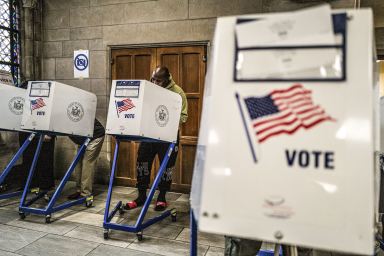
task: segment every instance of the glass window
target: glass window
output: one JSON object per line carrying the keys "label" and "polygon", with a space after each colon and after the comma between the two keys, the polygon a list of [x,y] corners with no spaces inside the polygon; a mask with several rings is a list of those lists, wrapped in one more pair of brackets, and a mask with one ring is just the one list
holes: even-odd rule
{"label": "glass window", "polygon": [[18,85],[20,81],[20,41],[19,24],[20,18],[19,9],[19,5],[17,0],[0,0],[0,70],[5,71],[11,73],[14,81],[15,85]]}

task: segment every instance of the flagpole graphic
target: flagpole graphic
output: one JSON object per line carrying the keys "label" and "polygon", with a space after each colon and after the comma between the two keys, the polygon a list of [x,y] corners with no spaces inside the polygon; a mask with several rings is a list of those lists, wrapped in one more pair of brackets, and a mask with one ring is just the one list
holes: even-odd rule
{"label": "flagpole graphic", "polygon": [[254,162],[257,163],[257,160],[255,151],[252,144],[248,127],[247,122],[246,122],[242,107],[241,106],[240,97],[238,93],[236,93],[236,99],[238,103],[241,115],[243,121],[244,129],[245,127],[247,137],[251,151]]}

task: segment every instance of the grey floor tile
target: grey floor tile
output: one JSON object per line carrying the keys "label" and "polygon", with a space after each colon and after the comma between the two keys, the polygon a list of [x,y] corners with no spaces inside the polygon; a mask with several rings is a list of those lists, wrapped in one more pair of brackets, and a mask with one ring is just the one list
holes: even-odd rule
{"label": "grey floor tile", "polygon": [[16,211],[7,210],[3,209],[0,209],[0,223],[5,224],[13,220],[15,220],[19,218],[18,212]]}
{"label": "grey floor tile", "polygon": [[[198,235],[198,243],[204,245],[212,246],[217,247],[224,248],[225,240],[224,236],[220,235],[207,233],[203,232],[199,232]],[[184,228],[180,235],[175,239],[180,241],[189,242],[190,238],[190,229],[188,228]]]}
{"label": "grey floor tile", "polygon": [[[133,200],[137,198],[138,193],[136,188],[126,188],[124,189],[129,189],[129,194],[128,192],[124,192],[123,187],[118,187],[113,189],[112,200],[115,201],[122,201],[124,202]],[[182,195],[181,193],[168,192],[166,195],[166,200],[169,202],[178,200]],[[106,200],[108,191],[106,191],[101,193],[96,197],[100,200]],[[155,201],[159,192],[157,190],[152,200],[153,201]],[[146,193],[149,194],[149,191]]]}
{"label": "grey floor tile", "polygon": [[[132,249],[152,253],[156,253],[161,255],[170,256],[190,255],[189,244],[190,243],[186,243],[174,240],[160,239],[147,236],[146,237],[144,233],[143,241],[139,242],[137,240],[128,246],[129,249]],[[208,248],[208,246],[199,245],[198,251],[198,255],[205,255]]]}
{"label": "grey floor tile", "polygon": [[189,213],[185,212],[177,212],[177,220],[176,222],[172,222],[171,225],[181,226],[186,228],[190,226],[190,217]]}
{"label": "grey floor tile", "polygon": [[169,208],[174,208],[178,211],[177,212],[181,213],[185,213],[189,212],[190,208],[189,202],[172,201],[170,201],[169,204]]}
{"label": "grey floor tile", "polygon": [[57,220],[53,219],[54,220],[52,223],[48,224],[45,223],[45,217],[41,216],[32,215],[28,215],[24,220],[17,219],[6,224],[11,225],[17,227],[25,228],[26,227],[29,229],[53,234],[62,235],[70,231],[78,226],[79,224],[61,220]]}
{"label": "grey floor tile", "polygon": [[[112,196],[111,201],[116,202],[120,201],[125,202],[132,200],[136,198],[132,193],[128,194],[123,193],[119,193],[113,192]],[[104,192],[96,196],[95,195],[95,199],[103,201],[106,201],[107,199],[107,191]]]}
{"label": "grey floor tile", "polygon": [[[113,193],[118,193],[127,195],[130,194],[134,193],[137,189],[132,187],[115,186],[113,188]],[[106,192],[108,189],[108,187],[106,187],[105,190]]]}
{"label": "grey floor tile", "polygon": [[[182,195],[181,193],[169,192],[166,195],[166,200],[169,201],[176,201]],[[132,198],[132,200],[137,198],[138,192],[136,188],[135,191],[133,193],[129,194],[130,198]],[[156,200],[159,193],[159,192],[160,191],[156,190],[154,195],[152,201],[154,201]],[[147,195],[149,194],[149,190],[147,190]]]}
{"label": "grey floor tile", "polygon": [[34,231],[6,225],[0,225],[0,248],[7,251],[14,252],[27,245],[46,235],[46,233]]}
{"label": "grey floor tile", "polygon": [[86,255],[100,244],[66,237],[54,235],[48,235],[32,243],[16,252],[22,255],[31,256],[53,256],[51,255],[59,256],[63,255],[80,256]]}
{"label": "grey floor tile", "polygon": [[20,256],[20,254],[18,254],[14,253],[1,250],[0,251],[0,256]]}
{"label": "grey floor tile", "polygon": [[95,200],[94,200],[91,207],[85,207],[85,205],[77,205],[70,208],[71,209],[75,211],[82,211],[86,212],[97,213],[104,209],[105,207],[105,201]]}
{"label": "grey floor tile", "polygon": [[[138,209],[128,210],[130,211],[125,211],[123,215],[119,215],[118,212],[116,216],[119,216],[125,218],[121,220],[120,219],[119,223],[122,224],[132,225],[135,224],[140,214],[142,208],[136,208]],[[148,220],[157,216],[161,215],[161,213],[154,211],[152,207],[150,208],[149,208],[144,218],[144,221]],[[167,224],[172,224],[171,217],[168,217],[158,223]]]}
{"label": "grey floor tile", "polygon": [[175,201],[178,202],[189,202],[190,196],[189,194],[183,194]]}
{"label": "grey floor tile", "polygon": [[[103,215],[94,213],[84,212],[76,212],[76,213],[66,217],[61,220],[65,221],[72,222],[94,226],[102,227],[103,223]],[[115,222],[119,221],[120,219],[120,217],[114,217],[112,221]]]}
{"label": "grey floor tile", "polygon": [[147,235],[160,238],[171,239],[176,239],[183,229],[183,227],[170,225],[160,223],[156,223],[147,228],[143,231],[144,235]]}
{"label": "grey floor tile", "polygon": [[222,248],[213,247],[209,247],[209,248],[205,256],[223,256],[224,254],[224,249]]}
{"label": "grey floor tile", "polygon": [[169,201],[177,201],[182,195],[181,193],[169,192],[167,193],[166,194],[166,200]]}
{"label": "grey floor tile", "polygon": [[19,198],[14,198],[10,199],[0,200],[0,209],[11,210],[18,211],[19,203]]}
{"label": "grey floor tile", "polygon": [[65,236],[75,238],[81,239],[93,242],[101,243],[124,248],[128,246],[132,242],[135,240],[136,236],[135,234],[119,231],[111,231],[109,234],[109,239],[104,239],[103,234],[104,228],[92,226],[82,225],[66,234]]}
{"label": "grey floor tile", "polygon": [[105,245],[101,245],[99,246],[89,254],[86,256],[104,256],[108,255],[119,256],[127,256],[125,255],[134,256],[157,256],[160,254],[155,254],[138,251],[130,249],[125,249],[111,246]]}

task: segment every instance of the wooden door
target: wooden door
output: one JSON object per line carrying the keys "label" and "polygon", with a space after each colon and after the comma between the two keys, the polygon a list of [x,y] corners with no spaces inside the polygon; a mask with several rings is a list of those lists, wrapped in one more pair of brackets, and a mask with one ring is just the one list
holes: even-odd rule
{"label": "wooden door", "polygon": [[[173,180],[172,191],[189,192],[191,183],[196,149],[200,118],[204,87],[204,79],[206,70],[205,55],[206,50],[205,46],[184,46],[182,47],[142,48],[138,49],[120,49],[112,50],[112,79],[144,79],[149,80],[151,73],[157,65],[163,65],[168,67],[176,83],[183,89],[186,94],[188,102],[188,121],[180,128],[180,140],[179,153],[176,165],[176,170],[173,176]],[[132,186],[136,185],[136,173],[135,169],[137,154],[138,143],[124,142],[120,146],[116,177],[116,184]],[[152,178],[153,178],[160,162],[156,159],[152,171]]]}

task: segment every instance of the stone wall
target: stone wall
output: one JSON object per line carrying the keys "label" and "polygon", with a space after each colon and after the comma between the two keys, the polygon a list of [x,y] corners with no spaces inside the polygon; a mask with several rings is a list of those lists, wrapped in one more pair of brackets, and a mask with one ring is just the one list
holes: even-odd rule
{"label": "stone wall", "polygon": [[[294,10],[328,1],[335,8],[354,8],[355,0],[314,1],[308,0],[167,0],[44,0],[43,11],[43,44],[42,79],[55,80],[93,92],[97,95],[98,100],[97,111],[97,117],[104,125],[106,118],[111,75],[109,61],[110,47],[143,44],[203,41],[212,41],[217,16]],[[88,49],[90,53],[90,79],[73,79],[73,51],[79,49]],[[74,153],[75,146],[66,138],[58,138],[56,153],[56,171],[58,176],[62,175]],[[106,138],[95,177],[97,183],[105,183],[108,179],[110,164],[110,138]]]}
{"label": "stone wall", "polygon": [[380,59],[384,59],[384,1],[380,0],[362,0],[361,3],[361,7],[371,7],[373,10],[374,15],[375,31],[376,42],[377,52],[379,56]]}

